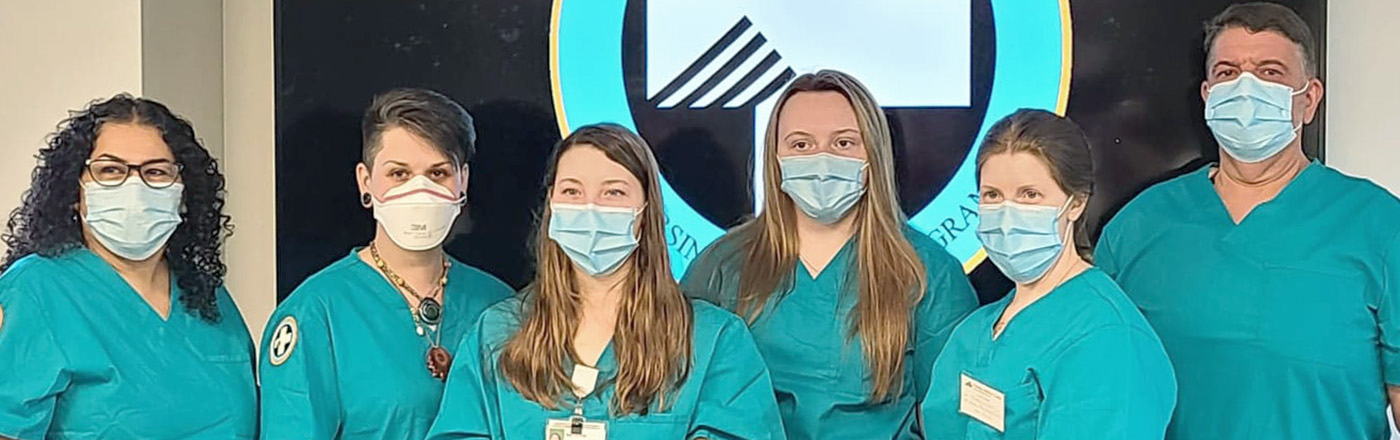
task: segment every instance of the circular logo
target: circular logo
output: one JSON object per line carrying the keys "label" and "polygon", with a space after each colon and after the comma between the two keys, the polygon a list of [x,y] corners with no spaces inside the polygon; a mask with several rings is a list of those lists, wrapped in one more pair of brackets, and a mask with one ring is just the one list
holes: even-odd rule
{"label": "circular logo", "polygon": [[551,26],[551,72],[556,114],[562,133],[590,123],[613,122],[632,128],[648,140],[662,168],[662,195],[667,217],[666,232],[674,273],[679,276],[698,252],[762,204],[761,146],[775,97],[798,74],[828,68],[848,72],[862,81],[883,107],[892,127],[900,199],[912,226],[941,244],[970,271],[986,257],[977,238],[977,191],[974,172],[977,143],[993,122],[1021,108],[1040,108],[1063,114],[1069,93],[1071,49],[1068,0],[904,0],[858,3],[818,0],[745,1],[611,0],[583,3],[555,0]]}
{"label": "circular logo", "polygon": [[266,349],[269,354],[270,363],[274,366],[278,366],[284,363],[288,359],[295,349],[298,339],[298,327],[295,318],[291,316],[287,316],[280,321],[276,327]]}

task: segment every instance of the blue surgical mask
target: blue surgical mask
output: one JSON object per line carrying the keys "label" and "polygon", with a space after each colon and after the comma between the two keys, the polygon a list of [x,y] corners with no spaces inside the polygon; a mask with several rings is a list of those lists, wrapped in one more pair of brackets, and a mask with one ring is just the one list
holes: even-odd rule
{"label": "blue surgical mask", "polygon": [[863,160],[839,156],[827,153],[793,156],[778,159],[782,177],[781,188],[805,214],[823,224],[835,223],[844,217],[866,192],[864,173],[867,163]]}
{"label": "blue surgical mask", "polygon": [[1205,119],[1222,149],[1235,159],[1245,163],[1256,163],[1274,156],[1294,141],[1301,126],[1293,124],[1293,97],[1308,91],[1308,87],[1295,91],[1288,86],[1262,80],[1251,73],[1245,72],[1236,79],[1214,85],[1209,89],[1205,111]]}
{"label": "blue surgical mask", "polygon": [[107,187],[94,182],[84,183],[84,195],[86,210],[84,220],[100,244],[114,254],[128,260],[143,261],[155,255],[165,244],[181,222],[180,210],[183,188],[183,184],[177,183],[165,188],[151,188],[140,179],[133,178],[116,187]]}
{"label": "blue surgical mask", "polygon": [[575,264],[590,275],[597,276],[610,274],[616,270],[639,245],[634,230],[634,224],[639,211],[630,208],[604,207],[591,204],[581,205],[556,203],[551,205],[551,215],[548,227],[548,237],[559,245]]}
{"label": "blue surgical mask", "polygon": [[1058,226],[1059,217],[1071,201],[1067,201],[1064,206],[1057,208],[1051,206],[1018,204],[1013,202],[980,205],[978,236],[993,263],[1010,279],[1019,284],[1026,284],[1041,279],[1058,259],[1064,247],[1064,240]]}

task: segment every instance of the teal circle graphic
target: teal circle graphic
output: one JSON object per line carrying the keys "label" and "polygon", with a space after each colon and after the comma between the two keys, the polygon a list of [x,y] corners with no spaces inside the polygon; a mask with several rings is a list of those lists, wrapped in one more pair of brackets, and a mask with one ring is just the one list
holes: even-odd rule
{"label": "teal circle graphic", "polygon": [[[586,2],[555,0],[551,61],[555,104],[562,132],[593,123],[614,122],[636,131],[636,123],[627,100],[622,58],[623,24],[627,0],[603,0]],[[980,140],[994,122],[1024,107],[1061,112],[1068,90],[1070,35],[1067,0],[992,0],[996,41],[995,74],[986,114],[976,139]],[[942,191],[926,206],[909,218],[910,225],[940,243],[970,271],[984,256],[975,232],[977,225],[977,195],[974,146]],[[670,248],[673,273],[679,278],[700,251],[725,232],[698,213],[661,177],[662,197],[667,219],[666,236]]]}

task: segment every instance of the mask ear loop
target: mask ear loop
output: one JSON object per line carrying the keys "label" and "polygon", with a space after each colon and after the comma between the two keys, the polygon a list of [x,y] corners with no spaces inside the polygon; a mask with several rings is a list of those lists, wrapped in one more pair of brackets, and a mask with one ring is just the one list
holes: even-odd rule
{"label": "mask ear loop", "polygon": [[[1303,88],[1297,91],[1291,93],[1290,100],[1295,97],[1305,94],[1311,87],[1311,80],[1307,81]],[[1303,123],[1299,123],[1292,128],[1295,133],[1300,132],[1303,127]],[[1292,109],[1291,102],[1290,103],[1290,110]]]}
{"label": "mask ear loop", "polygon": [[[1069,208],[1075,200],[1075,196],[1070,196],[1068,200],[1060,207],[1056,216],[1057,221],[1062,216],[1067,214]],[[1074,221],[1068,221],[1066,226],[1061,234],[1061,242],[1063,245],[1065,240],[1069,235],[1074,225]],[[1067,243],[1072,246],[1074,243]]]}
{"label": "mask ear loop", "polygon": [[[1074,222],[1070,220],[1060,238],[1061,244],[1072,248],[1074,245],[1073,240],[1068,243],[1065,242],[1073,228]],[[1068,209],[1076,198],[1071,195],[1064,205],[1062,205],[1056,217],[1057,222],[1060,216],[1066,214]],[[1037,279],[1037,282],[1049,276],[1049,269],[1046,273],[1041,275],[1041,278]],[[1060,263],[1057,256],[1056,262],[1052,263],[1051,269]],[[1064,279],[1062,278],[1058,283],[1063,283]],[[1075,249],[1076,253],[1077,255],[1077,249]]]}

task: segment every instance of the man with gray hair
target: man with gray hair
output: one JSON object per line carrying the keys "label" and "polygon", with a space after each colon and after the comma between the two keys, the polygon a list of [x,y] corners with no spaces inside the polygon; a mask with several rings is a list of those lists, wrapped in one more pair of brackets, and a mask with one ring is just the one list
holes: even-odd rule
{"label": "man with gray hair", "polygon": [[1344,175],[1305,156],[1299,130],[1314,120],[1325,91],[1318,74],[1316,42],[1307,24],[1291,9],[1268,2],[1232,5],[1206,25],[1207,67],[1200,94],[1205,103],[1205,120],[1219,144],[1221,161],[1148,189],[1127,205],[1105,228],[1097,247],[1096,262],[1121,284],[1159,334],[1176,371],[1179,384],[1178,403],[1167,439],[1388,439],[1389,432],[1383,408],[1400,397],[1400,279],[1400,201],[1372,182]]}

